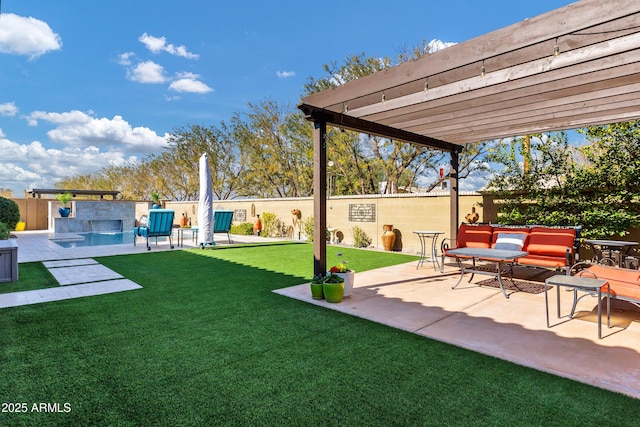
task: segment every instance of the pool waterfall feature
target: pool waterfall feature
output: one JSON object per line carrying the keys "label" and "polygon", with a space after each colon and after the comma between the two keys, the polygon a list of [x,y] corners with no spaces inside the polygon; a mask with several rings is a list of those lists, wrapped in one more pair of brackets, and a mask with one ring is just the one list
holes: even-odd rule
{"label": "pool waterfall feature", "polygon": [[71,201],[71,216],[64,218],[60,216],[57,209],[60,202],[53,201],[49,202],[49,231],[56,233],[75,233],[98,232],[120,232],[132,230],[135,224],[136,206],[136,202],[122,201],[111,201],[103,200],[99,201],[83,200]]}

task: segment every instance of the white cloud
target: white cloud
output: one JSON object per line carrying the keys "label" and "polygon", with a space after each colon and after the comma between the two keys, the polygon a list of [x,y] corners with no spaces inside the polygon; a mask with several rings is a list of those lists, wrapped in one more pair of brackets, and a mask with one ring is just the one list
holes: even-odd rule
{"label": "white cloud", "polygon": [[202,82],[198,80],[200,76],[196,74],[192,73],[177,73],[177,79],[170,84],[169,89],[178,92],[201,93],[208,93],[213,91],[213,89]]}
{"label": "white cloud", "polygon": [[435,52],[446,48],[458,44],[454,42],[444,42],[440,40],[436,39],[432,39],[425,48],[425,51],[430,54]]}
{"label": "white cloud", "polygon": [[83,147],[67,147],[61,150],[57,149],[47,149],[39,141],[34,141],[28,144],[22,144],[6,139],[0,138],[0,162],[3,166],[0,170],[0,180],[4,187],[11,188],[16,195],[20,196],[24,190],[35,188],[47,188],[54,187],[56,182],[67,176],[78,174],[89,174],[109,165],[119,165],[138,160],[135,156],[126,156],[121,150],[113,149],[102,151],[95,146]]}
{"label": "white cloud", "polygon": [[157,64],[152,61],[146,61],[137,64],[136,66],[128,70],[128,78],[133,81],[141,83],[163,83],[168,80],[164,74],[164,69],[161,65]]}
{"label": "white cloud", "polygon": [[133,64],[131,58],[135,57],[135,54],[132,52],[125,52],[127,53],[120,54],[118,57],[118,64],[125,66],[129,66]]}
{"label": "white cloud", "polygon": [[295,76],[295,72],[291,71],[277,71],[276,74],[279,78],[286,78]]}
{"label": "white cloud", "polygon": [[47,23],[32,17],[23,17],[10,13],[2,13],[0,29],[0,53],[23,55],[29,56],[32,59],[50,51],[60,50],[62,44],[61,39],[59,35],[53,32]]}
{"label": "white cloud", "polygon": [[189,59],[198,59],[200,55],[192,53],[187,50],[185,46],[176,46],[172,44],[166,44],[166,37],[155,37],[145,33],[139,37],[139,41],[143,43],[150,51],[154,53],[158,53],[164,51],[170,54],[182,57]]}
{"label": "white cloud", "polygon": [[90,113],[74,110],[69,112],[59,113],[54,113],[38,111],[32,113],[26,118],[31,126],[37,126],[41,120],[56,125],[54,129],[47,132],[48,137],[53,141],[69,147],[81,148],[91,146],[118,150],[119,152],[138,153],[143,153],[159,151],[166,143],[167,135],[159,136],[151,129],[144,127],[132,127],[123,117],[116,115],[112,119],[95,117]]}
{"label": "white cloud", "polygon": [[10,102],[6,103],[0,104],[0,116],[14,116],[18,113],[18,108],[16,107],[14,102]]}
{"label": "white cloud", "polygon": [[53,188],[56,182],[67,176],[91,174],[109,165],[121,165],[136,161],[151,152],[158,152],[165,147],[169,134],[161,136],[149,128],[132,126],[120,116],[115,116],[111,119],[95,117],[92,112],[87,113],[74,110],[65,113],[36,111],[25,117],[31,126],[54,125],[47,133],[52,142],[59,144],[54,148],[47,148],[39,141],[21,143],[9,140],[0,129],[0,181],[3,187],[11,188],[16,195],[21,195],[23,191],[33,188]]}

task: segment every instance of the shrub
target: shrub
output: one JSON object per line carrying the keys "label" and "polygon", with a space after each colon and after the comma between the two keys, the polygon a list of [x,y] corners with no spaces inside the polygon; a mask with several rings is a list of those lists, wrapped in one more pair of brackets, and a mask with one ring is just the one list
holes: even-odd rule
{"label": "shrub", "polygon": [[249,222],[245,222],[236,225],[232,225],[230,229],[230,233],[232,234],[243,235],[253,235],[253,224]]}
{"label": "shrub", "polygon": [[356,225],[351,230],[353,236],[354,246],[360,248],[364,248],[370,245],[372,240],[360,227]]}
{"label": "shrub", "polygon": [[310,282],[312,284],[322,284],[324,281],[324,277],[321,275],[314,275]]}
{"label": "shrub", "polygon": [[313,242],[314,236],[314,220],[313,216],[311,216],[306,218],[306,219],[302,221],[302,230],[305,235],[306,235],[308,243],[309,242]]}
{"label": "shrub", "polygon": [[59,194],[55,196],[57,200],[61,202],[65,208],[66,206],[67,208],[67,204],[72,198],[73,197],[71,193],[66,192],[66,193]]}
{"label": "shrub", "polygon": [[10,235],[10,230],[5,223],[1,222],[0,223],[0,240],[5,240],[9,239]]}
{"label": "shrub", "polygon": [[276,214],[269,212],[265,212],[260,215],[261,221],[263,226],[261,235],[265,237],[276,237],[278,230],[278,219]]}
{"label": "shrub", "polygon": [[4,223],[10,230],[16,229],[15,228],[20,219],[20,212],[17,203],[12,200],[2,197],[0,197],[0,222]]}
{"label": "shrub", "polygon": [[344,282],[344,278],[335,274],[330,274],[326,276],[323,282],[324,283],[342,283]]}

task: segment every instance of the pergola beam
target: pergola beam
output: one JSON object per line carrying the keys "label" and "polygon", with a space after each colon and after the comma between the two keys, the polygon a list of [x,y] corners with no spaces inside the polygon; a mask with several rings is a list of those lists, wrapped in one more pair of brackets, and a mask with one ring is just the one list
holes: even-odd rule
{"label": "pergola beam", "polygon": [[365,120],[352,116],[314,107],[303,103],[297,107],[304,112],[306,119],[316,122],[324,122],[335,126],[341,128],[391,139],[420,145],[443,151],[460,151],[461,147],[455,144],[427,136],[413,133],[400,129]]}

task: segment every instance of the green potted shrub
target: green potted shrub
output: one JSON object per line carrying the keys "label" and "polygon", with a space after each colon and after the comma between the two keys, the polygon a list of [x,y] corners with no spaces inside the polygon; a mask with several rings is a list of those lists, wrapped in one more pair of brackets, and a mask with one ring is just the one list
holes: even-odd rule
{"label": "green potted shrub", "polygon": [[71,209],[67,205],[68,202],[72,199],[72,195],[71,194],[67,192],[68,193],[64,193],[56,195],[56,197],[63,205],[63,207],[58,208],[59,213],[61,217],[68,217],[70,214]]}
{"label": "green potted shrub", "polygon": [[310,284],[311,292],[313,300],[314,299],[324,299],[323,286],[324,277],[321,275],[316,275],[311,279]]}
{"label": "green potted shrub", "polygon": [[152,209],[159,209],[162,207],[161,204],[160,197],[159,193],[152,193],[151,196],[153,202]]}
{"label": "green potted shrub", "polygon": [[323,285],[323,291],[326,301],[332,303],[338,303],[342,301],[344,294],[344,278],[333,273],[328,275],[324,278]]}
{"label": "green potted shrub", "polygon": [[20,220],[20,212],[18,204],[14,201],[10,199],[0,196],[0,222],[4,223],[7,227],[11,230],[15,229],[16,225]]}

